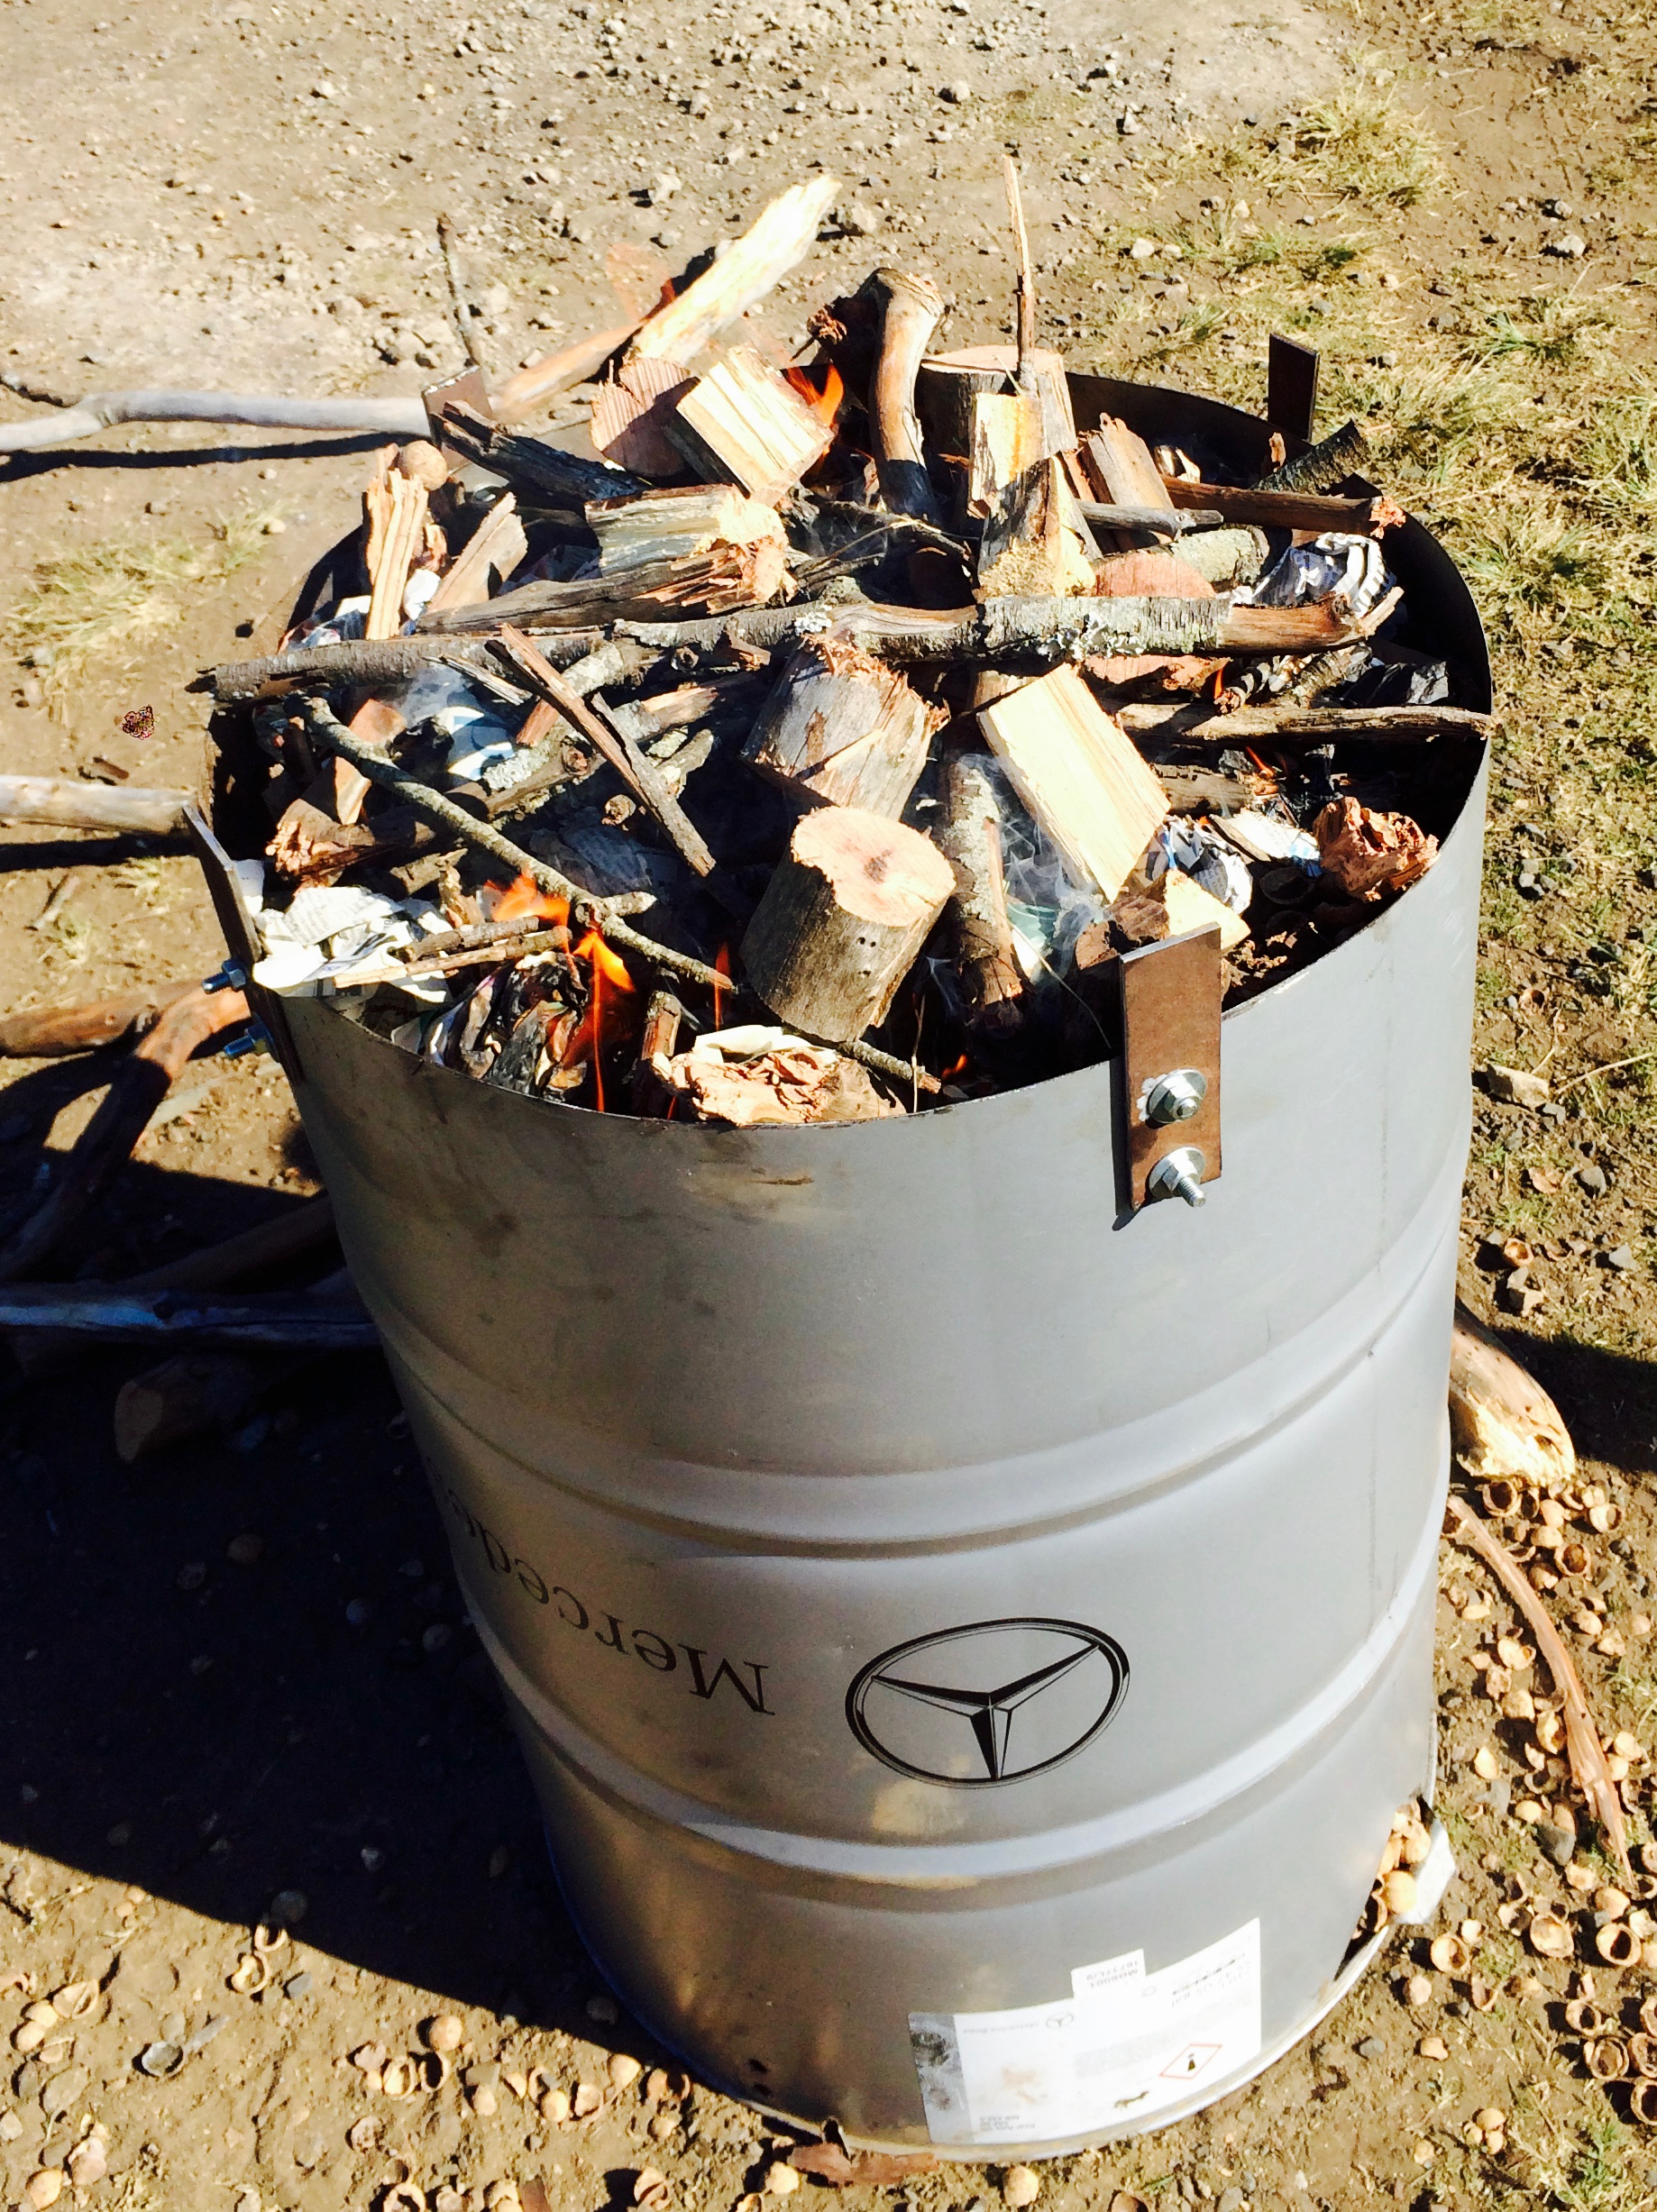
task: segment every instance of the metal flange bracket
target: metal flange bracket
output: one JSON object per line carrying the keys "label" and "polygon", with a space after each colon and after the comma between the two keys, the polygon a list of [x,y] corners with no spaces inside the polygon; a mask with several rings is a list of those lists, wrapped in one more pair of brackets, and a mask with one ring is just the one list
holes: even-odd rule
{"label": "metal flange bracket", "polygon": [[1203,1186],[1221,1175],[1221,1014],[1222,974],[1219,930],[1210,928],[1130,950],[1119,959],[1122,1046],[1118,1060],[1129,1207],[1135,1211],[1161,1199],[1178,1198],[1195,1206],[1203,1203]]}

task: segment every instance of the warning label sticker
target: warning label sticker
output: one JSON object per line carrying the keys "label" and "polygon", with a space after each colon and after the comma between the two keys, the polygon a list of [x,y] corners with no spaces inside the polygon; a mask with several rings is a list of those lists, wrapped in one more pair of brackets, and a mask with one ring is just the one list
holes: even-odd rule
{"label": "warning label sticker", "polygon": [[1039,2143],[1141,2120],[1182,2102],[1206,2084],[1220,2081],[1258,2056],[1261,2046],[1259,1923],[1255,1921],[1195,1954],[1147,1975],[1141,1951],[1073,1970],[1071,1995],[1048,2004],[995,2012],[911,2015],[911,2040],[931,2137],[937,2143]]}

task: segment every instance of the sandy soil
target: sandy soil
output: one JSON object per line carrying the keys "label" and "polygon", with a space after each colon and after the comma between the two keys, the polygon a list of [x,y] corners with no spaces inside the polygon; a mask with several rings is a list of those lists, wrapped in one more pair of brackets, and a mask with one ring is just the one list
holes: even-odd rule
{"label": "sandy soil", "polygon": [[[1326,402],[1372,423],[1389,473],[1469,566],[1488,604],[1510,729],[1497,757],[1478,1058],[1548,1069],[1559,1118],[1481,1100],[1468,1193],[1466,1291],[1487,1314],[1512,1266],[1489,1239],[1527,1237],[1544,1304],[1513,1334],[1561,1398],[1596,1479],[1628,1517],[1611,1542],[1582,1531],[1605,1625],[1572,1632],[1602,1720],[1651,1737],[1657,1670],[1643,1655],[1657,1426],[1650,1245],[1657,1218],[1646,1073],[1657,1033],[1642,914],[1657,845],[1648,782],[1651,426],[1652,21],[1490,0],[1325,14],[1290,0],[1164,8],[828,0],[684,11],[475,0],[474,13],[338,12],[262,0],[193,11],[160,0],[107,19],[81,0],[5,0],[0,128],[7,178],[1,410],[33,420],[42,399],[136,384],[408,393],[462,360],[435,220],[459,226],[459,277],[498,368],[615,317],[605,254],[622,241],[681,265],[819,161],[847,180],[832,234],[764,312],[778,334],[880,255],[929,268],[954,295],[953,341],[996,335],[1006,313],[999,152],[1020,150],[1049,334],[1074,356],[1260,403],[1265,330],[1312,332],[1324,349]],[[334,2212],[409,2182],[444,2212],[541,2173],[560,2212],[629,2201],[647,2164],[688,2207],[734,2207],[786,2139],[703,2087],[652,2098],[654,2052],[600,1987],[560,1911],[526,1784],[381,1367],[365,1357],[309,1367],[279,1384],[230,1437],[123,1469],[109,1441],[112,1394],[138,1357],[105,1355],[3,1394],[5,1756],[0,1764],[0,2034],[65,1983],[96,1982],[88,2010],[6,2052],[0,2139],[6,2201],[96,2136],[109,2171],[81,2197],[130,2212]],[[1569,1906],[1588,1958],[1584,1897],[1536,1847],[1519,1738],[1489,1713],[1469,1659],[1508,1624],[1451,1553],[1442,1609],[1443,1798],[1463,1867],[1450,1920],[1470,1919],[1491,2004],[1399,1945],[1305,2045],[1225,2107],[1140,2144],[1048,2166],[1040,2202],[1104,2209],[1119,2189],[1166,2204],[1633,2207],[1657,2197],[1657,2146],[1588,2075],[1561,2013],[1575,1968],[1525,1957],[1518,1892]],[[183,683],[201,662],[272,639],[304,570],[349,522],[370,440],[131,428],[2,467],[9,666],[0,708],[5,768],[192,783],[204,717]],[[8,830],[0,882],[0,1003],[50,1002],[211,966],[219,946],[193,861],[171,846]],[[117,1276],[270,1215],[317,1187],[284,1084],[266,1060],[195,1068],[61,1273]],[[0,1107],[0,1205],[15,1206],[86,1121],[105,1067],[7,1063]],[[444,2083],[398,2099],[370,2089],[353,2050],[421,2051],[421,2024],[452,2014],[463,2035]],[[1002,2171],[953,2167],[880,2197],[921,2212],[969,2211],[1002,2188]],[[1346,169],[1317,144],[1319,106],[1361,87],[1382,118]],[[600,2115],[562,2133],[509,2086],[539,2066],[553,2086],[607,2088]],[[282,1951],[230,1981],[273,1910],[292,1930]],[[139,2070],[147,2046],[206,2037],[169,2079]],[[1634,2006],[1650,1980],[1598,1970],[1602,2004]],[[1510,2115],[1505,2148],[1467,2131],[1488,2106]],[[30,927],[72,872],[58,919]],[[150,704],[153,738],[120,726]],[[610,2088],[617,2055],[646,2071]],[[1470,1765],[1495,1741],[1496,1783]]]}

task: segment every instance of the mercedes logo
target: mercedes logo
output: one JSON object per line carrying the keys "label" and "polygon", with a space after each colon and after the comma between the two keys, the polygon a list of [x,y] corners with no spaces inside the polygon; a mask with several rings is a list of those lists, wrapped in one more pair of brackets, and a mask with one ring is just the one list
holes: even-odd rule
{"label": "mercedes logo", "polygon": [[860,1743],[883,1763],[911,1778],[953,1786],[986,1787],[1028,1778],[1069,1760],[1103,1730],[1120,1705],[1129,1682],[1126,1654],[1112,1638],[1082,1623],[1047,1618],[1012,1618],[976,1622],[914,1638],[879,1655],[859,1672],[847,1695],[847,1720]]}

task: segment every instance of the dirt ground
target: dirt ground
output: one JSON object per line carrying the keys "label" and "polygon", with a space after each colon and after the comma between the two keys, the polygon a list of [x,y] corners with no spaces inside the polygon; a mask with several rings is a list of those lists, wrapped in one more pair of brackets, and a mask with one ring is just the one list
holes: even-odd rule
{"label": "dirt ground", "polygon": [[[1323,350],[1323,425],[1356,414],[1377,446],[1376,474],[1443,535],[1481,597],[1507,727],[1495,761],[1476,1059],[1543,1072],[1546,1112],[1478,1098],[1466,1198],[1464,1292],[1552,1388],[1621,1528],[1579,1528],[1585,1571],[1553,1595],[1602,1726],[1657,1750],[1657,1659],[1648,1641],[1657,1453],[1657,1154],[1649,1115],[1657,1052],[1657,686],[1650,654],[1657,499],[1655,26],[1649,1],[1607,18],[1585,0],[1317,9],[1289,0],[1042,6],[1003,0],[808,0],[618,13],[544,0],[357,13],[273,0],[99,14],[96,0],[4,0],[0,105],[8,250],[0,285],[5,416],[36,419],[50,398],[136,385],[407,393],[462,361],[435,219],[455,223],[457,279],[499,370],[617,317],[604,258],[624,241],[681,266],[819,162],[847,180],[832,233],[763,312],[778,334],[877,258],[928,269],[953,297],[952,343],[1000,335],[1011,291],[999,199],[1002,146],[1021,154],[1048,337],[1075,361],[1261,403],[1267,332],[1307,335]],[[305,1368],[224,1439],[123,1468],[110,1442],[111,1400],[139,1356],[107,1354],[56,1378],[0,1383],[5,1757],[0,1761],[0,2169],[7,2202],[46,2203],[75,2146],[84,2202],[138,2212],[498,2205],[537,2172],[560,2212],[629,2202],[647,2165],[697,2212],[734,2208],[788,2137],[719,2095],[648,2078],[663,2060],[602,1989],[561,1912],[529,1794],[382,1367],[364,1356]],[[1627,2026],[1657,1978],[1594,1959],[1595,1851],[1548,1835],[1563,1769],[1484,1696],[1510,1611],[1447,1546],[1441,1653],[1442,1794],[1461,1869],[1444,1925],[1478,1923],[1459,1972],[1400,1942],[1311,2039],[1224,2107],[1138,2143],[1045,2166],[1040,2204],[1106,2209],[1119,2189],[1166,2205],[1632,2207],[1657,2201],[1657,2138],[1590,2077],[1562,2010],[1587,1967]],[[241,638],[273,642],[300,575],[351,521],[369,439],[130,428],[2,465],[0,751],[6,770],[193,783],[205,719],[188,677]],[[207,970],[220,949],[195,863],[170,844],[11,829],[0,862],[0,1004],[14,1009]],[[317,1187],[281,1076],[269,1060],[205,1060],[186,1075],[91,1232],[58,1256],[60,1274],[118,1277],[276,1213]],[[14,1211],[91,1113],[106,1066],[7,1062],[0,1106],[0,1207]],[[349,2053],[420,2051],[420,2024],[453,2014],[464,2037],[442,2087],[376,2094]],[[859,2200],[968,2212],[1005,2188],[1002,2169],[957,2166]],[[599,2115],[562,2133],[511,2087],[539,2066],[552,2086],[609,2088]],[[1522,1938],[1538,1902],[1569,1914],[1577,1962],[1531,1957]],[[87,2007],[31,2036],[24,2006],[85,1981]],[[1651,1836],[1651,1765],[1637,1756],[1624,1787],[1636,1842]],[[155,2042],[194,2047],[168,2079],[134,2062]],[[252,1931],[275,1916],[290,1938],[261,1965]],[[647,2070],[611,2089],[616,2055]]]}

